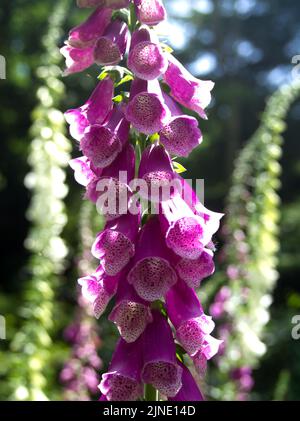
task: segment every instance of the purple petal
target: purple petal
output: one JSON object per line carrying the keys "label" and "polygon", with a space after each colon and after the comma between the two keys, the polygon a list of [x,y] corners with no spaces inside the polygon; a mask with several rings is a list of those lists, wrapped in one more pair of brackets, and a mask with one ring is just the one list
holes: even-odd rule
{"label": "purple petal", "polygon": [[177,280],[176,274],[170,263],[169,259],[170,255],[162,237],[158,220],[155,217],[150,219],[141,231],[133,266],[128,276],[128,282],[133,285],[140,297],[147,301],[154,301],[164,296],[171,286],[175,284]]}
{"label": "purple petal", "polygon": [[142,155],[139,170],[139,177],[147,182],[147,192],[142,190],[140,192],[141,197],[147,200],[150,200],[156,203],[170,199],[178,190],[181,187],[174,175],[172,163],[170,157],[165,149],[161,145],[153,144],[145,149]]}
{"label": "purple petal", "polygon": [[136,11],[138,19],[141,23],[151,26],[153,26],[165,20],[166,18],[166,11],[163,5],[161,0],[134,0],[134,1],[136,7]]}
{"label": "purple petal", "polygon": [[94,177],[95,175],[93,171],[92,171],[90,167],[90,163],[87,157],[83,156],[78,158],[72,159],[69,163],[70,167],[74,170],[74,176],[76,181],[80,184],[86,187],[89,183]]}
{"label": "purple petal", "polygon": [[148,304],[138,296],[133,287],[124,279],[119,285],[116,298],[116,304],[109,317],[109,319],[115,323],[118,328],[120,334],[126,342],[135,342],[144,331],[148,323],[152,321],[152,316],[150,308]]}
{"label": "purple petal", "polygon": [[128,29],[127,24],[119,20],[114,20],[108,27],[103,36],[99,37],[96,43],[94,53],[95,62],[99,65],[116,65],[122,60],[127,48],[129,33]]}
{"label": "purple petal", "polygon": [[207,118],[204,109],[208,106],[211,101],[211,91],[214,87],[214,83],[210,81],[203,81],[195,78],[185,69],[179,61],[169,54],[169,67],[164,75],[164,79],[171,89],[171,94],[178,102],[196,112],[203,118]]}
{"label": "purple petal", "polygon": [[153,385],[161,394],[171,397],[175,397],[182,385],[181,381],[182,369],[178,364],[176,358],[176,352],[171,329],[165,317],[159,311],[153,311],[153,322],[149,324],[143,336],[144,344],[144,366],[142,372],[142,379],[144,383]]}
{"label": "purple petal", "polygon": [[207,277],[213,274],[215,270],[215,266],[213,260],[213,251],[206,249],[204,249],[200,256],[194,260],[183,258],[177,263],[176,268],[179,275],[190,287],[194,288],[198,288],[202,280]]}
{"label": "purple petal", "polygon": [[109,24],[111,19],[112,13],[111,9],[99,8],[93,12],[85,22],[74,28],[70,31],[68,40],[68,44],[74,47],[83,48],[93,46],[96,41],[104,32],[106,28]]}
{"label": "purple petal", "polygon": [[188,401],[190,402],[201,401],[205,400],[197,384],[189,370],[186,366],[181,363],[178,364],[182,367],[183,372],[182,373],[182,386],[178,393],[177,393],[175,397],[167,399],[170,401],[178,401],[183,402]]}
{"label": "purple petal", "polygon": [[[170,118],[170,112],[164,101],[159,83],[157,80],[149,81],[145,84],[141,84],[139,79],[135,79],[132,84],[131,91],[131,99],[127,107],[125,112],[127,120],[139,131],[148,135],[151,135],[160,131],[169,120]],[[139,86],[139,93],[138,91],[137,86]],[[145,88],[144,92],[141,88]]]}
{"label": "purple petal", "polygon": [[94,62],[94,56],[93,47],[88,47],[83,49],[75,48],[69,45],[66,45],[60,49],[61,54],[65,57],[66,65],[66,69],[63,73],[64,76],[71,75],[69,74],[80,72],[90,67]]}
{"label": "purple petal", "polygon": [[152,80],[157,78],[165,72],[168,66],[168,61],[159,44],[159,42],[149,30],[150,29],[142,28],[133,33],[130,50],[128,58],[128,67],[138,78],[145,80]]}
{"label": "purple petal", "polygon": [[134,254],[135,250],[135,241],[137,234],[139,225],[140,215],[133,215],[130,213],[122,216],[114,221],[109,221],[106,225],[104,230],[97,237],[92,247],[92,254],[97,258],[101,259],[105,271],[108,275],[113,276],[120,272],[127,264]]}
{"label": "purple petal", "polygon": [[108,372],[102,375],[102,379],[99,388],[101,392],[105,396],[108,401],[134,401],[141,397],[143,392],[143,388],[141,383],[142,353],[141,342],[137,340],[134,344],[126,343],[122,338],[118,343],[109,368]]}
{"label": "purple petal", "polygon": [[192,117],[183,115],[179,116],[176,116],[171,119],[168,124],[164,126],[160,133],[160,140],[170,154],[186,157],[202,142],[202,135],[200,130],[198,127],[198,123],[196,119]]}

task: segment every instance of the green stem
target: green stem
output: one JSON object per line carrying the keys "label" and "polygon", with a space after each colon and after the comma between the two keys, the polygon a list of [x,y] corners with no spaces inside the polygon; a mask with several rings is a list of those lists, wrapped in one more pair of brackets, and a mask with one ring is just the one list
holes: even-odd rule
{"label": "green stem", "polygon": [[158,392],[152,385],[146,384],[145,387],[144,391],[144,395],[145,401],[150,401],[154,402],[158,401]]}
{"label": "green stem", "polygon": [[136,13],[135,12],[135,8],[134,4],[131,4],[130,7],[129,28],[132,34],[135,29],[137,21]]}

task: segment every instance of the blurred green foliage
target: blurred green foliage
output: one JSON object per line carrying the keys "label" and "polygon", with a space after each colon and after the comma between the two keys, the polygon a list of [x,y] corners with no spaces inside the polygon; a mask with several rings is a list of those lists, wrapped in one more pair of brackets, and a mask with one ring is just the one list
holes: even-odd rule
{"label": "blurred green foliage", "polygon": [[[281,167],[279,163],[282,153],[283,140],[282,133],[286,130],[285,120],[291,106],[300,96],[300,80],[288,85],[282,86],[268,101],[259,127],[240,153],[236,161],[232,179],[232,186],[229,192],[226,210],[227,217],[224,224],[225,245],[222,252],[222,267],[217,276],[223,278],[223,283],[230,289],[230,297],[225,301],[223,319],[218,323],[221,333],[223,325],[227,326],[224,355],[217,359],[216,367],[211,374],[214,385],[211,389],[212,395],[216,398],[234,399],[238,393],[238,388],[230,376],[234,369],[245,367],[258,368],[261,357],[266,353],[269,344],[265,344],[265,328],[270,319],[269,310],[272,300],[273,290],[278,278],[277,266],[280,247],[278,239],[281,205],[277,192],[280,186]],[[278,383],[274,389],[274,397],[278,398],[287,388],[291,373],[284,369],[279,374]],[[291,326],[287,321],[285,335],[291,336]],[[300,377],[300,372],[296,368],[292,376]],[[284,389],[280,384],[285,384]]]}

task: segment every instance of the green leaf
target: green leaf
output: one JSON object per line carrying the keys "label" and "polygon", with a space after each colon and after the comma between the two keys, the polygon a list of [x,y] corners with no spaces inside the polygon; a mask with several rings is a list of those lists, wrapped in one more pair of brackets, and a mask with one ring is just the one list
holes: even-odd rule
{"label": "green leaf", "polygon": [[100,80],[104,79],[108,75],[113,79],[115,83],[119,83],[125,76],[126,75],[130,75],[133,79],[133,73],[126,68],[121,66],[104,66],[98,78]]}
{"label": "green leaf", "polygon": [[115,87],[118,87],[125,83],[133,80],[133,78],[134,80],[133,75],[129,74],[126,74],[119,82],[115,84]]}
{"label": "green leaf", "polygon": [[171,54],[171,52],[172,54],[174,50],[168,45],[164,43],[160,43],[161,48],[162,46],[163,51]]}
{"label": "green leaf", "polygon": [[179,163],[177,162],[175,162],[173,161],[174,170],[179,174],[183,173],[187,171],[185,167]]}
{"label": "green leaf", "polygon": [[123,96],[122,95],[118,95],[114,97],[113,100],[115,103],[118,103],[122,102],[123,98]]}
{"label": "green leaf", "polygon": [[154,143],[160,139],[158,138],[160,138],[158,133],[156,133],[150,136],[149,137],[150,142],[153,143]]}
{"label": "green leaf", "polygon": [[108,72],[104,70],[99,74],[100,75],[96,78],[101,81],[101,80],[105,79],[108,75]]}

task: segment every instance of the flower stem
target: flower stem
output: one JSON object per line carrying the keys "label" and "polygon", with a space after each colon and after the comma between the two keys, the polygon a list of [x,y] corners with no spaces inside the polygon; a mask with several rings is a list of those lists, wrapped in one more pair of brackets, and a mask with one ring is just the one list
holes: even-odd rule
{"label": "flower stem", "polygon": [[151,385],[146,383],[144,391],[144,395],[145,401],[158,401],[158,391]]}
{"label": "flower stem", "polygon": [[132,4],[130,5],[130,9],[129,26],[130,32],[132,33],[135,29],[137,21],[134,4]]}

